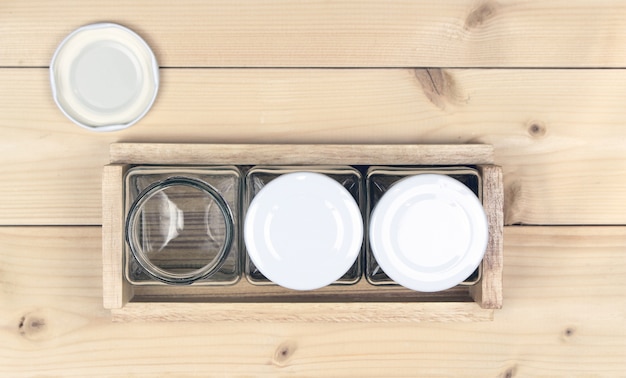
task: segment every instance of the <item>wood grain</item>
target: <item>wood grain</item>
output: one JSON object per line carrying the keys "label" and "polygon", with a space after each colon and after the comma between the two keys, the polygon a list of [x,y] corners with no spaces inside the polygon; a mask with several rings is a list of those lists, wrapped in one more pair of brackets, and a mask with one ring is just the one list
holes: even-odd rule
{"label": "wood grain", "polygon": [[503,297],[502,283],[503,259],[503,206],[504,198],[501,167],[490,165],[482,165],[477,167],[481,175],[482,179],[483,206],[487,217],[489,237],[487,246],[482,263],[482,275],[480,281],[475,285],[470,287],[469,290],[472,297],[482,308],[487,308],[498,309],[502,307]]}
{"label": "wood grain", "polygon": [[493,310],[480,308],[475,302],[415,302],[411,303],[393,302],[379,303],[371,302],[305,303],[152,303],[130,302],[122,308],[112,310],[113,321],[122,322],[153,322],[182,321],[205,322],[248,322],[269,323],[273,322],[308,323],[343,323],[347,322],[370,323],[462,322],[489,321],[493,319]]}
{"label": "wood grain", "polygon": [[[441,376],[623,376],[626,369],[626,259],[626,226],[505,227],[504,303],[491,322],[425,323],[313,323],[221,321],[217,322],[111,322],[111,312],[102,308],[102,241],[101,168],[107,163],[110,142],[204,143],[491,144],[495,149],[495,163],[504,167],[506,224],[626,224],[626,85],[626,4],[612,0],[529,0],[373,1],[275,0],[157,1],[5,0],[0,5],[0,235],[0,377],[89,376]],[[161,91],[151,112],[130,130],[108,134],[91,134],[65,119],[52,102],[46,68],[58,43],[77,26],[100,21],[119,22],[139,32],[153,48],[161,65]],[[314,66],[325,69],[281,69]],[[58,227],[37,225],[97,225]]]}
{"label": "wood grain", "polygon": [[386,1],[302,1],[276,0],[257,2],[248,0],[199,2],[191,0],[173,2],[144,0],[131,2],[66,0],[62,2],[11,0],[0,4],[0,66],[47,66],[57,45],[75,28],[90,23],[108,21],[126,25],[142,35],[155,51],[162,67],[525,67],[626,67],[626,7],[619,2],[608,0],[576,0],[538,1],[491,0],[477,1],[453,0],[436,3],[400,0]]}
{"label": "wood grain", "polygon": [[489,145],[399,145],[370,144],[366,145],[326,144],[160,144],[135,143],[117,143],[110,146],[111,163],[116,163],[160,165],[209,165],[214,164],[259,165],[269,164],[278,165],[393,165],[472,165],[493,163],[493,147]]}
{"label": "wood grain", "polygon": [[616,84],[626,80],[626,70],[443,70],[441,87],[453,87],[435,104],[431,100],[413,70],[162,70],[162,89],[153,108],[144,119],[126,131],[104,134],[91,133],[67,121],[55,106],[49,93],[47,69],[1,69],[0,74],[0,148],[4,162],[0,167],[0,225],[101,224],[101,169],[108,161],[109,144],[113,142],[220,143],[440,143],[480,143],[494,145],[496,165],[502,165],[505,184],[505,224],[626,224],[626,204],[623,194],[626,190],[626,106],[626,86]]}
{"label": "wood grain", "polygon": [[157,323],[153,322],[111,323],[111,313],[102,309],[101,244],[99,227],[1,227],[0,232],[0,340],[0,375],[14,377],[37,376],[114,376],[195,375],[199,374],[271,376],[289,375],[308,376],[426,376],[436,374],[455,376],[621,376],[626,369],[626,296],[625,227],[505,227],[504,307],[494,313],[493,322],[454,323],[416,323],[409,326],[392,323],[316,323],[182,322]]}
{"label": "wood grain", "polygon": [[124,221],[125,217],[124,208],[124,175],[128,169],[128,165],[120,164],[112,164],[104,167],[102,174],[102,204],[103,208],[102,231],[103,297],[104,308],[110,309],[123,307],[133,296],[133,288],[124,277],[123,266],[124,256]]}

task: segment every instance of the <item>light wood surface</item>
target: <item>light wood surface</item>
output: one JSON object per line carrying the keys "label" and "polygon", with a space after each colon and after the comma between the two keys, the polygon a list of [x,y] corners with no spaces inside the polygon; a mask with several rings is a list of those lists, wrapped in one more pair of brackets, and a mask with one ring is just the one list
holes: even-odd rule
{"label": "light wood surface", "polygon": [[108,149],[111,142],[280,143],[480,143],[494,145],[497,164],[503,167],[505,186],[505,224],[626,224],[626,202],[623,195],[626,184],[626,106],[625,70],[444,70],[461,95],[443,91],[444,109],[430,101],[425,92],[432,94],[432,87],[420,84],[412,70],[162,70],[162,89],[154,107],[143,120],[126,131],[106,134],[89,133],[68,121],[55,106],[50,96],[47,69],[0,69],[0,125],[2,160],[0,187],[0,224],[11,225],[101,225],[101,167],[108,163]]}
{"label": "light wood surface", "polygon": [[101,304],[101,231],[99,227],[4,227],[0,229],[2,279],[0,324],[0,375],[13,377],[30,376],[107,376],[202,375],[273,376],[287,375],[308,376],[428,376],[442,373],[451,376],[527,376],[621,376],[626,369],[626,300],[623,289],[626,285],[626,264],[623,256],[626,245],[626,227],[505,227],[504,308],[496,311],[492,322],[455,323],[413,323],[408,327],[400,323],[289,323],[202,322],[162,323],[149,322],[113,323]]}
{"label": "light wood surface", "polygon": [[[68,376],[319,376],[620,377],[626,370],[626,99],[626,3],[614,0],[540,0],[362,1],[182,1],[0,0],[0,377]],[[534,225],[504,227],[503,308],[494,311],[493,321],[477,322],[372,323],[284,322],[112,322],[112,313],[102,307],[102,167],[109,162],[109,144],[117,142],[198,143],[493,144],[496,164],[503,167],[505,223]],[[118,22],[135,30],[151,44],[161,65],[161,86],[157,101],[145,118],[125,132],[92,134],[67,121],[52,102],[47,66],[58,43],[77,26],[100,21]]]}
{"label": "light wood surface", "polygon": [[561,0],[545,1],[485,0],[477,1],[451,0],[436,3],[404,0],[382,1],[322,1],[295,2],[288,0],[253,1],[229,0],[202,2],[190,0],[172,2],[143,0],[130,2],[65,0],[61,3],[42,0],[19,1],[13,0],[0,3],[0,66],[47,66],[56,47],[66,35],[79,26],[95,22],[112,21],[131,27],[145,38],[155,51],[160,65],[169,67],[496,67],[626,67],[626,7],[618,0]]}

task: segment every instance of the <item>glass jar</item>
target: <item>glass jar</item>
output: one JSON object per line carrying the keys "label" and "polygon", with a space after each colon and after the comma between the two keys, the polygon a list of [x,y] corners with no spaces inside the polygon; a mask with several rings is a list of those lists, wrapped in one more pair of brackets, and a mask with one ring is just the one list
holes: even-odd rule
{"label": "glass jar", "polygon": [[[364,196],[362,176],[359,170],[349,166],[255,166],[248,171],[245,178],[245,183],[244,208],[248,209],[255,196],[268,184],[277,178],[286,175],[298,172],[310,172],[322,174],[336,181],[348,191],[358,206],[362,216],[364,205]],[[360,280],[362,273],[362,260],[364,245],[362,242],[359,255],[355,262],[344,275],[332,284],[354,284]],[[246,253],[245,265],[244,270],[247,278],[250,283],[257,285],[275,284],[264,276]],[[246,219],[244,213],[242,219]]]}
{"label": "glass jar", "polygon": [[[372,212],[380,200],[391,187],[396,183],[411,176],[423,174],[430,174],[445,175],[454,179],[462,183],[468,188],[482,201],[482,190],[481,177],[476,169],[469,167],[410,167],[370,166],[367,172],[366,180],[367,204],[365,222],[368,228],[367,234],[369,235],[369,231]],[[368,236],[366,239],[365,268],[365,275],[368,282],[373,285],[398,285],[382,269],[376,260],[374,254],[371,249],[371,243]],[[481,275],[482,267],[480,266],[468,277],[459,285],[472,285],[478,282]]]}
{"label": "glass jar", "polygon": [[128,282],[138,285],[181,284],[210,285],[227,285],[236,283],[241,277],[239,220],[241,185],[241,174],[238,168],[231,166],[207,167],[160,167],[138,166],[129,170],[125,179],[125,207],[126,211],[125,236],[126,241],[125,272]]}

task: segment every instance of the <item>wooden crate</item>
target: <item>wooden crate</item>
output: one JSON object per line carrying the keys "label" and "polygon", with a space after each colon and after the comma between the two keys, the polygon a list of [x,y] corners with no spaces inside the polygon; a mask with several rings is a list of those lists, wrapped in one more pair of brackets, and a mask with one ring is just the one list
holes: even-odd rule
{"label": "wooden crate", "polygon": [[[278,145],[256,144],[153,144],[120,143],[112,144],[110,150],[111,164],[103,168],[103,297],[104,307],[111,310],[114,321],[179,321],[282,321],[305,322],[325,321],[332,322],[354,321],[361,322],[440,321],[484,321],[493,319],[493,310],[502,307],[503,227],[503,192],[501,167],[493,165],[493,148],[488,145]],[[124,175],[129,168],[136,165],[397,165],[432,166],[471,165],[477,167],[482,177],[483,204],[489,223],[489,242],[483,262],[481,280],[475,285],[467,287],[461,286],[437,293],[420,293],[396,286],[372,286],[363,279],[356,285],[333,285],[310,292],[298,292],[271,285],[255,286],[243,279],[233,286],[135,286],[127,281],[124,274]]]}

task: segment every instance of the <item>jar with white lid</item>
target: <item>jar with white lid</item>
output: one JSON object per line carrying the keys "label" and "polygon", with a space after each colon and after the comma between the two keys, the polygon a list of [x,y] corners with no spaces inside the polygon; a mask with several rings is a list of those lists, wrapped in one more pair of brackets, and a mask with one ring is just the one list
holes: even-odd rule
{"label": "jar with white lid", "polygon": [[[481,271],[480,262],[485,250],[488,236],[486,219],[482,205],[481,178],[477,170],[471,167],[411,167],[373,166],[368,169],[366,177],[367,207],[366,211],[367,239],[365,274],[367,281],[374,285],[402,285],[418,291],[439,291],[458,285],[473,285],[480,279]],[[388,272],[383,269],[386,265]]]}
{"label": "jar with white lid", "polygon": [[363,223],[362,215],[364,198],[362,174],[356,168],[348,166],[255,166],[248,171],[245,178],[244,215],[244,235],[246,250],[245,273],[249,282],[256,285],[278,284],[291,289],[310,290],[330,284],[353,284],[359,281],[362,275]]}

